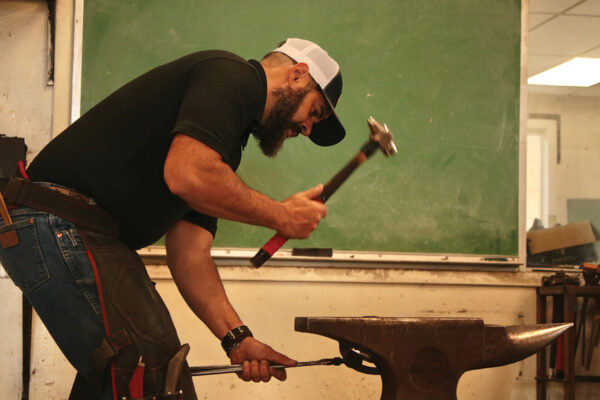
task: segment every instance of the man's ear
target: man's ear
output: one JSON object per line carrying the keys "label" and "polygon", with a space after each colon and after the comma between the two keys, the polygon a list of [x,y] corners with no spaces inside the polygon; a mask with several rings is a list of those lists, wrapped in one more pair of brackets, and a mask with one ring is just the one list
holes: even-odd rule
{"label": "man's ear", "polygon": [[290,70],[288,81],[290,87],[304,86],[310,77],[309,72],[309,68],[306,63],[300,62],[301,63],[294,64]]}

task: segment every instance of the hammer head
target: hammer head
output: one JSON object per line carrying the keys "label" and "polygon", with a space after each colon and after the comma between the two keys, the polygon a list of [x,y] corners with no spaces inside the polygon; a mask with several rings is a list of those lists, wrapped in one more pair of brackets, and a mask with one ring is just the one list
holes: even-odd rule
{"label": "hammer head", "polygon": [[370,129],[370,140],[374,142],[378,143],[379,147],[385,156],[390,156],[397,153],[397,149],[392,133],[389,129],[386,124],[382,125],[371,116],[367,121]]}

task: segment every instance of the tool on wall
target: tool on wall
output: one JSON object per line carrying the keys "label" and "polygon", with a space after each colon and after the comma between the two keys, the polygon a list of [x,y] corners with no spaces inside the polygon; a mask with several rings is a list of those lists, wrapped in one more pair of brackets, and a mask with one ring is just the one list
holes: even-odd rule
{"label": "tool on wall", "polygon": [[[392,133],[387,126],[376,121],[373,117],[369,117],[368,124],[370,130],[369,141],[363,145],[361,149],[348,164],[337,173],[330,181],[325,184],[323,191],[319,197],[313,200],[325,203],[330,196],[341,186],[357,167],[365,161],[379,148],[387,157],[397,153],[397,148]],[[257,253],[251,260],[251,264],[257,268],[261,266],[272,257],[271,256],[289,239],[277,234],[275,234]]]}
{"label": "tool on wall", "polygon": [[596,348],[600,340],[600,315],[595,315],[592,323],[592,327],[587,350],[587,357],[585,361],[585,366],[586,370],[589,370],[591,366],[591,362],[593,355],[595,346]]}
{"label": "tool on wall", "polygon": [[[585,366],[586,370],[590,370],[594,348],[600,340],[600,311],[597,311],[597,315],[592,316],[592,323],[591,334],[586,348],[586,321],[588,318],[587,310],[590,297],[595,300],[596,310],[600,309],[600,297],[596,296],[592,296],[584,295],[581,309],[576,317],[577,323],[576,342],[575,353],[581,339],[582,344],[581,359],[581,365]],[[584,284],[589,287],[598,286],[600,279],[600,264],[584,262],[581,266],[582,267]]]}

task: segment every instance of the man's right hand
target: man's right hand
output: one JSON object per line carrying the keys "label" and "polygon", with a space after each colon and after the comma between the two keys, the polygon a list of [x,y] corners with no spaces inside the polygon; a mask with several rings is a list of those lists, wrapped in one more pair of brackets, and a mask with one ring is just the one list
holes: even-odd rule
{"label": "man's right hand", "polygon": [[313,230],[317,227],[319,223],[327,214],[327,207],[320,201],[315,199],[323,192],[323,184],[317,186],[303,192],[296,193],[285,200],[282,203],[286,212],[287,218],[278,230],[279,234],[287,238],[295,238],[304,239],[309,237]]}
{"label": "man's right hand", "polygon": [[294,367],[298,362],[274,350],[269,346],[259,341],[252,337],[249,337],[242,340],[242,342],[232,351],[230,360],[234,364],[242,364],[243,371],[237,375],[244,381],[264,382],[268,382],[272,376],[281,381],[285,380],[287,376],[285,369],[279,368],[269,368],[269,362],[271,362],[289,367]]}

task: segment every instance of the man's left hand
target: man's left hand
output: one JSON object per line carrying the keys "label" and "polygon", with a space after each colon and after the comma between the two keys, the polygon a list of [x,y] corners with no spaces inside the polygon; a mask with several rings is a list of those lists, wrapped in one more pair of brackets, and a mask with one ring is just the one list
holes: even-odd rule
{"label": "man's left hand", "polygon": [[281,368],[269,368],[269,362],[286,366],[292,367],[296,365],[296,361],[274,350],[269,346],[260,342],[252,337],[248,337],[241,342],[238,347],[233,350],[230,357],[232,364],[242,364],[243,371],[237,375],[245,381],[264,382],[268,382],[272,376],[281,381],[285,380],[287,376],[285,369]]}

